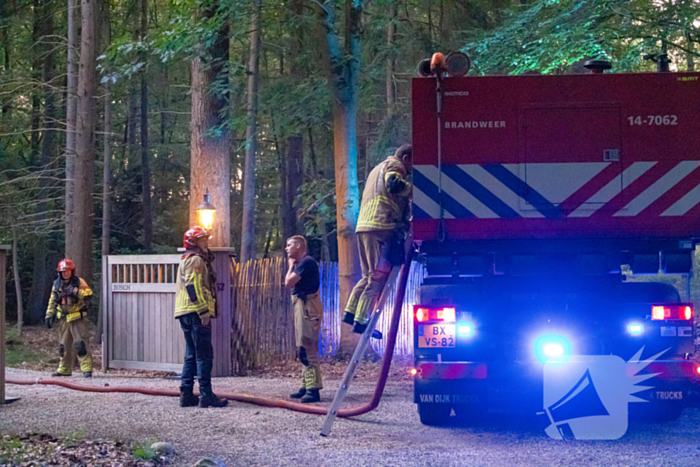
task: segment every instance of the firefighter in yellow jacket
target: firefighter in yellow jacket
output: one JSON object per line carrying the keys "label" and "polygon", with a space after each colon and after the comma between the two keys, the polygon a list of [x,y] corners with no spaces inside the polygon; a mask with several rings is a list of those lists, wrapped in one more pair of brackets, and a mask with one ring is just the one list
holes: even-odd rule
{"label": "firefighter in yellow jacket", "polygon": [[364,333],[374,306],[384,287],[392,266],[387,256],[389,244],[393,235],[405,236],[408,229],[408,205],[411,192],[411,184],[406,179],[412,170],[412,147],[407,143],[396,149],[395,155],[389,157],[370,172],[364,189],[356,232],[361,263],[362,277],[352,291],[346,307],[343,322],[354,325],[353,332]]}
{"label": "firefighter in yellow jacket", "polygon": [[57,372],[53,373],[52,376],[72,376],[73,349],[76,352],[84,377],[88,378],[92,377],[92,361],[89,346],[89,331],[86,318],[90,299],[93,293],[85,281],[76,275],[74,263],[69,259],[64,259],[59,262],[57,269],[59,276],[53,284],[49,303],[45,318],[46,326],[50,329],[58,319],[59,345],[60,360]]}
{"label": "firefighter in yellow jacket", "polygon": [[[217,397],[212,391],[211,382],[211,375],[213,359],[212,334],[211,319],[216,316],[216,279],[212,270],[208,247],[209,234],[203,227],[193,226],[184,235],[184,245],[185,251],[180,262],[177,275],[176,288],[175,318],[179,320],[185,338],[186,348],[180,391],[180,407],[198,406],[202,408],[227,406],[228,401]],[[199,382],[200,398],[196,397],[193,392],[195,374]]]}

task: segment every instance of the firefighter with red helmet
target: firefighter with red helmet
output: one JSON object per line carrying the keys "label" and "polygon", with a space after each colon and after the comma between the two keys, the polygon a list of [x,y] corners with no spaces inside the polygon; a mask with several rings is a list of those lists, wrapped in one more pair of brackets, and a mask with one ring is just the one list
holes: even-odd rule
{"label": "firefighter with red helmet", "polygon": [[93,293],[86,282],[75,274],[75,264],[68,258],[59,261],[57,269],[59,276],[54,282],[47,311],[45,317],[45,323],[49,329],[57,320],[58,324],[60,361],[57,371],[51,376],[72,376],[73,350],[77,354],[81,370],[86,378],[92,377],[92,361],[89,346],[89,330],[86,318],[90,299]]}
{"label": "firefighter with red helmet", "polygon": [[[212,391],[211,376],[213,356],[211,319],[216,316],[216,279],[211,266],[211,259],[208,248],[209,233],[201,226],[195,226],[185,232],[183,241],[185,250],[179,265],[176,284],[175,318],[179,320],[186,341],[186,350],[182,374],[180,402],[181,407],[197,406],[202,407],[225,407],[229,401],[217,397]],[[196,397],[193,392],[195,374],[199,383],[200,397]]]}

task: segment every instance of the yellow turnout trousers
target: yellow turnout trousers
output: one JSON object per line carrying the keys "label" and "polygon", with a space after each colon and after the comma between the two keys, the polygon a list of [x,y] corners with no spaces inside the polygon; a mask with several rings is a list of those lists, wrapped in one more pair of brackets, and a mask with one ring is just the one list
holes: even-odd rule
{"label": "yellow turnout trousers", "polygon": [[376,231],[357,232],[358,249],[361,263],[362,279],[354,286],[349,299],[345,311],[355,315],[355,322],[362,324],[368,324],[369,316],[382,292],[392,268],[385,255],[389,240],[393,232],[392,230],[376,230]]}
{"label": "yellow turnout trousers", "polygon": [[58,323],[59,343],[59,350],[60,360],[57,372],[63,375],[72,375],[73,352],[77,352],[81,372],[92,372],[92,361],[89,346],[89,330],[85,317],[77,320],[69,322],[65,319],[60,319]]}
{"label": "yellow turnout trousers", "polygon": [[302,379],[301,388],[310,389],[322,389],[322,379],[319,361],[318,348],[319,334],[323,317],[323,308],[318,291],[315,294],[308,295],[304,301],[296,295],[292,295],[292,300],[294,315],[294,322],[296,346],[305,348],[309,366],[302,365]]}

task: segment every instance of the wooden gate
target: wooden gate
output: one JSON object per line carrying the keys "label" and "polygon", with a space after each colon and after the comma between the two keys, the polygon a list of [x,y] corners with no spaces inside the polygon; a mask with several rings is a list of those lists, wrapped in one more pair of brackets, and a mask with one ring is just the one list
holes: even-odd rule
{"label": "wooden gate", "polygon": [[[142,255],[104,256],[102,262],[103,338],[103,368],[172,371],[181,372],[185,351],[184,337],[178,321],[174,319],[176,276],[181,254],[171,255]],[[212,320],[212,338],[214,349],[214,363],[212,371],[213,376],[231,375],[231,264],[230,249],[211,249],[216,257],[213,266],[218,279],[217,319]]]}

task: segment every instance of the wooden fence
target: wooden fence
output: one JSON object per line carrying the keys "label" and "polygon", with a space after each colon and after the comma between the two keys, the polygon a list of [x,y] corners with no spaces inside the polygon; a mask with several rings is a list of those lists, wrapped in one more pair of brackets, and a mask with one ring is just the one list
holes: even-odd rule
{"label": "wooden fence", "polygon": [[[293,321],[290,290],[283,285],[287,267],[284,258],[259,260],[242,265],[236,265],[233,292],[233,368],[236,373],[241,374],[252,368],[261,367],[273,361],[293,360],[295,356]],[[342,310],[339,305],[338,263],[320,263],[321,282],[320,294],[324,307],[324,316],[319,344],[319,357],[324,358],[335,356],[340,344]],[[418,287],[422,282],[424,271],[422,265],[414,262],[411,267],[394,355],[411,356],[413,349],[413,330],[412,309]],[[395,296],[393,291],[388,298],[377,328],[386,336],[389,330]],[[386,339],[372,341],[372,347],[380,356],[384,354]]]}
{"label": "wooden fence", "polygon": [[[103,360],[105,368],[126,368],[180,371],[185,351],[184,338],[177,322],[173,317],[176,273],[180,255],[148,255],[144,256],[109,256],[103,258],[103,289],[104,331]],[[217,279],[219,317],[214,322],[213,338],[215,350],[214,375],[245,374],[248,370],[262,367],[274,361],[289,361],[295,358],[294,332],[290,290],[283,285],[288,263],[282,258],[256,260],[243,265],[235,262],[228,251],[216,251],[217,259],[214,263]],[[319,346],[320,358],[333,357],[339,349],[342,311],[339,305],[339,279],[337,263],[320,263],[321,280],[320,295],[325,310]],[[413,345],[412,305],[424,274],[422,266],[414,262],[410,273],[395,354],[411,356]],[[392,292],[377,328],[387,335],[394,299]],[[376,352],[383,356],[386,339],[373,341],[372,345]]]}

